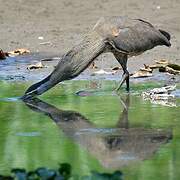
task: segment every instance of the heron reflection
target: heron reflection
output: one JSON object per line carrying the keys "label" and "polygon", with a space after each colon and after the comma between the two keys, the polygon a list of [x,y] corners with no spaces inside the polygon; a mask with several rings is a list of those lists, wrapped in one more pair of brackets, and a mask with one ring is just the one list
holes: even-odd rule
{"label": "heron reflection", "polygon": [[140,128],[142,127],[134,128],[129,126],[128,114],[130,103],[130,98],[128,94],[125,99],[119,98],[123,108],[122,112],[119,117],[118,122],[115,127],[111,128],[98,128],[89,120],[84,116],[78,112],[60,109],[37,98],[31,99],[24,101],[27,106],[34,111],[42,113],[45,115],[50,117],[64,133],[68,137],[83,147],[91,154],[96,157],[103,166],[109,168],[118,168],[129,164],[137,161],[146,159],[150,157],[159,149],[161,145],[167,143],[172,137],[172,132],[169,130],[152,129]]}

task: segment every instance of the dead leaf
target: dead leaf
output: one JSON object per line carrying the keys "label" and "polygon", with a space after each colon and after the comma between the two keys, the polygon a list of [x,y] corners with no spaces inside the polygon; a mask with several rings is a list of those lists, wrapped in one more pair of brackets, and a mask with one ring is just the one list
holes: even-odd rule
{"label": "dead leaf", "polygon": [[168,66],[166,68],[165,66],[165,71],[171,74],[177,75],[175,74],[180,74],[180,71],[179,70],[175,70],[172,68]]}
{"label": "dead leaf", "polygon": [[151,72],[139,70],[140,71],[135,72],[132,76],[131,74],[131,77],[136,78],[149,77],[153,76],[152,75],[152,73]]}
{"label": "dead leaf", "polygon": [[159,87],[161,88],[156,88],[149,90],[145,92],[143,92],[143,95],[148,96],[150,96],[156,94],[162,94],[160,95],[165,94],[169,94],[176,89],[176,85],[168,85],[170,86]]}
{"label": "dead leaf", "polygon": [[140,68],[141,71],[144,71],[152,73],[153,70],[148,66],[149,65],[144,64],[144,68]]}
{"label": "dead leaf", "polygon": [[175,96],[172,94],[171,93],[176,89],[176,85],[172,85],[170,86],[165,86],[160,88],[156,88],[146,91],[141,94],[144,100],[149,100],[153,103],[155,104],[159,104],[167,106],[176,106],[175,102],[173,102],[173,101]]}
{"label": "dead leaf", "polygon": [[29,70],[36,69],[44,68],[45,66],[41,63],[43,62],[38,62],[38,63],[30,65],[26,68]]}
{"label": "dead leaf", "polygon": [[15,56],[22,55],[30,53],[31,52],[27,49],[23,48],[18,48],[20,49],[17,49],[13,51],[8,52],[9,56]]}
{"label": "dead leaf", "polygon": [[180,71],[180,65],[176,64],[169,63],[168,66],[169,67],[175,70],[176,70]]}
{"label": "dead leaf", "polygon": [[97,69],[98,68],[95,63],[96,62],[92,62],[89,66],[90,69]]}
{"label": "dead leaf", "polygon": [[107,74],[113,74],[115,72],[109,72],[102,69],[98,70],[100,71],[96,71],[92,74],[100,74],[98,75]]}
{"label": "dead leaf", "polygon": [[116,66],[111,69],[111,70],[116,71],[122,69],[120,66]]}
{"label": "dead leaf", "polygon": [[163,60],[155,61],[157,64],[168,64],[169,63],[168,60],[162,59]]}
{"label": "dead leaf", "polygon": [[176,64],[169,63],[167,60],[159,60],[161,61],[156,61],[156,64],[150,65],[149,68],[154,69],[158,68],[159,70],[159,72],[168,72],[168,73],[176,75],[176,74],[180,74],[180,65]]}
{"label": "dead leaf", "polygon": [[6,54],[4,53],[2,49],[0,49],[0,60],[2,60],[6,59]]}
{"label": "dead leaf", "polygon": [[112,35],[116,37],[118,36],[120,32],[119,29],[118,29],[114,27],[113,29],[112,27]]}
{"label": "dead leaf", "polygon": [[154,65],[150,65],[148,66],[152,69],[155,69],[163,67],[167,67],[166,66],[165,64],[152,64]]}

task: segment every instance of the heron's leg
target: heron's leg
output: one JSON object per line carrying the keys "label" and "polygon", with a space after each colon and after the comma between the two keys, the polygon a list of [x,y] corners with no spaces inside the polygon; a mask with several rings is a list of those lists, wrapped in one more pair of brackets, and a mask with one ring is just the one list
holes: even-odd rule
{"label": "heron's leg", "polygon": [[128,115],[128,111],[130,103],[130,97],[128,93],[126,96],[126,99],[123,99],[119,94],[120,99],[120,103],[121,103],[123,107],[123,111],[120,115],[119,120],[116,127],[120,128],[124,128],[128,129],[129,125]]}
{"label": "heron's leg", "polygon": [[117,88],[116,87],[116,91],[117,89],[118,91],[126,80],[126,90],[129,91],[129,73],[126,69],[126,71],[122,70],[124,71],[120,82]]}
{"label": "heron's leg", "polygon": [[121,64],[123,71],[122,79],[121,80],[117,88],[116,87],[116,91],[117,89],[118,91],[126,80],[126,90],[129,91],[129,73],[127,69],[127,55],[121,54],[114,52],[116,53],[113,53],[118,62]]}

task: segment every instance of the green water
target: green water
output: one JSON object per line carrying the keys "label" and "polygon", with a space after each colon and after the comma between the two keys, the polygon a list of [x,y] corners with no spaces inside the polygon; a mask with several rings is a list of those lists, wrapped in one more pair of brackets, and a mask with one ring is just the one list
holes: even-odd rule
{"label": "green water", "polygon": [[[117,170],[121,171],[123,175],[123,179],[132,180],[171,180],[180,179],[180,105],[180,99],[175,100],[176,107],[171,107],[151,103],[153,102],[143,100],[139,93],[143,90],[158,85],[148,84],[144,84],[133,86],[129,96],[122,90],[118,95],[111,90],[115,87],[115,83],[111,81],[69,81],[51,90],[36,100],[25,103],[15,98],[23,94],[29,84],[0,82],[0,148],[0,174],[9,175],[12,168],[24,168],[30,171],[39,167],[58,168],[60,163],[69,163],[72,169],[71,179],[81,179],[82,176],[90,175],[93,170],[99,173],[112,173]],[[81,90],[89,92],[84,96],[79,96],[75,93]]]}

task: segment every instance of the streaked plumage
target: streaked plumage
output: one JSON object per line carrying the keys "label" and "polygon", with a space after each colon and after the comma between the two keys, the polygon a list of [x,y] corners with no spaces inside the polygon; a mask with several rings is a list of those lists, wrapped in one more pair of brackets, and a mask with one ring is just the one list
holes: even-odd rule
{"label": "streaked plumage", "polygon": [[127,61],[128,57],[140,54],[147,50],[151,49],[156,46],[161,45],[170,46],[170,34],[162,30],[157,29],[152,25],[150,23],[140,19],[132,19],[125,17],[117,17],[104,17],[100,18],[92,30],[85,36],[83,41],[78,45],[74,47],[68,52],[67,52],[59,62],[55,69],[48,77],[41,81],[31,86],[26,92],[23,98],[30,98],[36,95],[40,95],[57,84],[62,81],[71,79],[79,75],[82,71],[86,69],[91,62],[98,56],[102,53],[107,52],[112,52],[122,67],[124,72],[122,79],[117,89],[119,89],[126,80],[126,88],[129,92],[129,73],[127,70]]}

